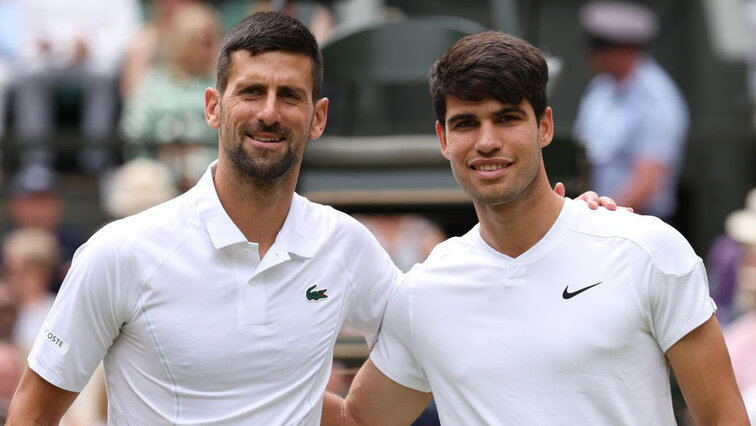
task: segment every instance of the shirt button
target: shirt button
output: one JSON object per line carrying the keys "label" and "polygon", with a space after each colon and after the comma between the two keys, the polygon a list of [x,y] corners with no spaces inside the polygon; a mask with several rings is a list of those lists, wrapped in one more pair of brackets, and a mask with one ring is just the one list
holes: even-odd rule
{"label": "shirt button", "polygon": [[258,280],[254,278],[250,278],[248,281],[249,285],[255,286],[255,285],[259,284],[259,280]]}

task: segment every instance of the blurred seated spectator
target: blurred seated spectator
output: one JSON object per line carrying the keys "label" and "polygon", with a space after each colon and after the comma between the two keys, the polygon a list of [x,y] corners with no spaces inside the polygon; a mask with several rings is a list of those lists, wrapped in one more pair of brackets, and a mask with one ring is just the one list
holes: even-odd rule
{"label": "blurred seated spectator", "polygon": [[21,378],[25,364],[25,360],[21,351],[17,346],[10,342],[4,341],[0,343],[0,420],[4,425],[6,418],[10,402]]}
{"label": "blurred seated spectator", "polygon": [[0,278],[0,341],[13,341],[13,334],[17,320],[19,305],[19,299],[17,293],[6,280]]}
{"label": "blurred seated spectator", "polygon": [[27,354],[30,350],[54,301],[54,294],[49,291],[49,284],[51,277],[55,274],[58,263],[59,250],[55,236],[46,230],[29,228],[13,231],[4,240],[2,248],[3,253],[2,270],[5,278],[19,296],[19,307],[17,320],[14,330],[14,340]]}
{"label": "blurred seated spectator", "polygon": [[19,0],[0,0],[0,141],[5,136],[5,132],[7,116],[6,107],[9,90],[13,83],[14,70],[13,69],[15,57],[18,53],[19,42],[21,6]]}
{"label": "blurred seated spectator", "polygon": [[399,269],[406,272],[415,264],[424,261],[435,245],[445,240],[446,236],[440,228],[420,215],[412,214],[371,215],[359,214],[354,217],[368,228],[376,237],[378,241],[389,254]]}
{"label": "blurred seated spectator", "polygon": [[204,89],[215,86],[214,70],[221,38],[220,20],[217,11],[210,6],[199,3],[190,3],[181,7],[171,16],[162,56],[159,63],[152,66],[144,77],[126,97],[120,123],[120,130],[125,143],[125,158],[146,157],[156,158],[168,165],[183,190],[187,189],[195,183],[211,161],[217,157],[218,132],[206,125],[204,118]]}
{"label": "blurred seated spectator", "polygon": [[297,1],[275,0],[260,0],[249,2],[249,0],[242,0],[252,3],[248,13],[276,10],[298,19],[300,21],[309,27],[319,44],[322,44],[330,35],[334,26],[334,20],[329,6],[330,2],[326,1],[304,0]]}
{"label": "blurred seated spectator", "polygon": [[111,181],[111,185],[104,200],[104,210],[113,218],[123,218],[140,212],[177,196],[179,192],[166,165],[156,160],[145,158],[137,158],[126,163],[119,167],[114,173]]}
{"label": "blurred seated spectator", "polygon": [[49,147],[54,141],[54,107],[57,93],[63,88],[72,93],[80,93],[82,98],[82,128],[87,146],[79,154],[79,164],[86,171],[101,171],[112,163],[106,143],[113,132],[118,104],[117,79],[126,45],[137,27],[140,4],[138,0],[81,0],[73,1],[45,0],[22,0],[23,20],[14,107],[14,125],[22,148],[21,161],[25,164],[40,164],[50,167],[54,164],[54,152]]}
{"label": "blurred seated spectator", "polygon": [[749,192],[746,201],[746,208],[731,213],[726,220],[725,229],[728,236],[743,245],[742,252],[737,260],[736,281],[734,292],[734,303],[736,308],[742,315],[733,322],[724,328],[724,333],[738,385],[742,392],[756,387],[756,187]]}
{"label": "blurred seated spectator", "polygon": [[25,168],[17,172],[12,178],[9,189],[10,195],[7,207],[11,228],[5,232],[16,229],[37,228],[48,230],[56,236],[58,245],[60,249],[60,263],[57,271],[50,284],[50,288],[53,292],[57,292],[67,272],[74,254],[86,238],[79,230],[63,221],[64,211],[64,201],[59,189],[59,177],[54,171],[38,165]]}
{"label": "blurred seated spectator", "polygon": [[717,306],[716,316],[721,325],[725,325],[731,322],[741,314],[734,304],[734,295],[737,282],[736,278],[739,260],[744,246],[725,233],[717,237],[714,241],[706,256],[706,262],[711,295]]}
{"label": "blurred seated spectator", "polygon": [[149,0],[145,2],[144,21],[141,26],[129,42],[121,70],[120,87],[120,94],[124,98],[134,89],[151,67],[160,61],[165,54],[166,45],[165,40],[170,32],[169,24],[172,17],[185,4],[195,2],[196,0]]}

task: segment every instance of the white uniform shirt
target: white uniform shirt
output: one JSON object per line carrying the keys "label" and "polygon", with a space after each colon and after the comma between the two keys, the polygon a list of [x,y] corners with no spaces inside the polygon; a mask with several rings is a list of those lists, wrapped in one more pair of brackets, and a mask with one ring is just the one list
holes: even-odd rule
{"label": "white uniform shirt", "polygon": [[630,75],[620,82],[606,74],[600,74],[591,81],[580,103],[574,131],[576,139],[585,145],[587,157],[591,164],[592,186],[598,193],[616,197],[620,189],[626,184],[636,162],[640,160],[652,160],[669,166],[667,179],[660,185],[659,190],[650,201],[647,212],[663,218],[671,216],[676,208],[676,191],[678,176],[680,172],[689,122],[689,114],[684,97],[668,74],[653,59],[646,57],[639,62]]}
{"label": "white uniform shirt", "polygon": [[322,397],[331,369],[333,347],[342,324],[361,331],[372,345],[399,272],[368,230],[347,215],[295,195],[285,223],[262,261],[258,259],[256,244],[249,243],[221,207],[209,170],[195,187],[182,196],[140,214],[107,225],[78,250],[69,273],[29,357],[30,367],[53,385],[71,391],[80,391],[104,356],[110,424],[156,425],[162,424],[221,425],[319,425]]}
{"label": "white uniform shirt", "polygon": [[584,203],[567,199],[558,220],[544,237],[528,251],[514,259],[494,250],[481,239],[478,225],[462,237],[453,238],[437,246],[426,261],[409,272],[389,302],[380,337],[370,357],[379,370],[398,383],[423,392],[432,390],[443,425],[674,425],[665,350],[711,317],[715,307],[709,297],[704,265],[681,235],[656,218],[623,212],[591,211]]}

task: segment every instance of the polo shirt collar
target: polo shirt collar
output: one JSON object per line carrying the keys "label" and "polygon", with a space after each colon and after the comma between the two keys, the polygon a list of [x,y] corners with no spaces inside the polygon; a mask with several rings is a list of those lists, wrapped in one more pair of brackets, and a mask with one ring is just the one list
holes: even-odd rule
{"label": "polo shirt collar", "polygon": [[[211,164],[195,186],[195,192],[194,202],[200,219],[203,223],[215,248],[219,249],[239,243],[247,243],[247,239],[241,231],[233,222],[221,204],[214,183],[214,178],[217,160]],[[307,225],[304,217],[308,202],[305,198],[295,193],[289,211],[282,227],[275,239],[274,245],[271,249],[282,250],[288,253],[303,257],[309,258],[313,256],[317,246],[311,237],[303,233]]]}
{"label": "polo shirt collar", "polygon": [[309,258],[313,257],[317,247],[317,242],[309,235],[304,232],[309,229],[315,233],[319,229],[313,229],[313,224],[308,224],[305,217],[310,203],[306,198],[294,193],[289,211],[286,219],[276,238],[275,245],[280,247],[289,253],[302,257]]}

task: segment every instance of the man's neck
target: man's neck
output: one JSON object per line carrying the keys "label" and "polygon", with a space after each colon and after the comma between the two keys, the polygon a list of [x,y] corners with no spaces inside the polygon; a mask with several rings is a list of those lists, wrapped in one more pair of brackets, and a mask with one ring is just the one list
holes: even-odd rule
{"label": "man's neck", "polygon": [[[220,162],[214,180],[215,187],[222,206],[236,226],[240,229],[249,242],[257,242],[260,260],[264,257],[265,253],[270,249],[288,214],[296,185],[296,179],[285,179],[271,184],[257,183],[233,175],[234,170],[227,171],[220,166]],[[296,173],[291,174],[296,177]]]}
{"label": "man's neck", "polygon": [[547,181],[541,184],[541,188],[533,189],[532,193],[524,194],[516,200],[505,204],[493,206],[475,205],[480,223],[480,234],[484,241],[494,249],[514,259],[524,253],[540,241],[548,232],[556,221],[562,209],[564,199],[551,190]]}
{"label": "man's neck", "polygon": [[641,61],[642,53],[635,51],[627,51],[623,56],[623,60],[617,63],[611,73],[615,80],[621,84],[627,81]]}

